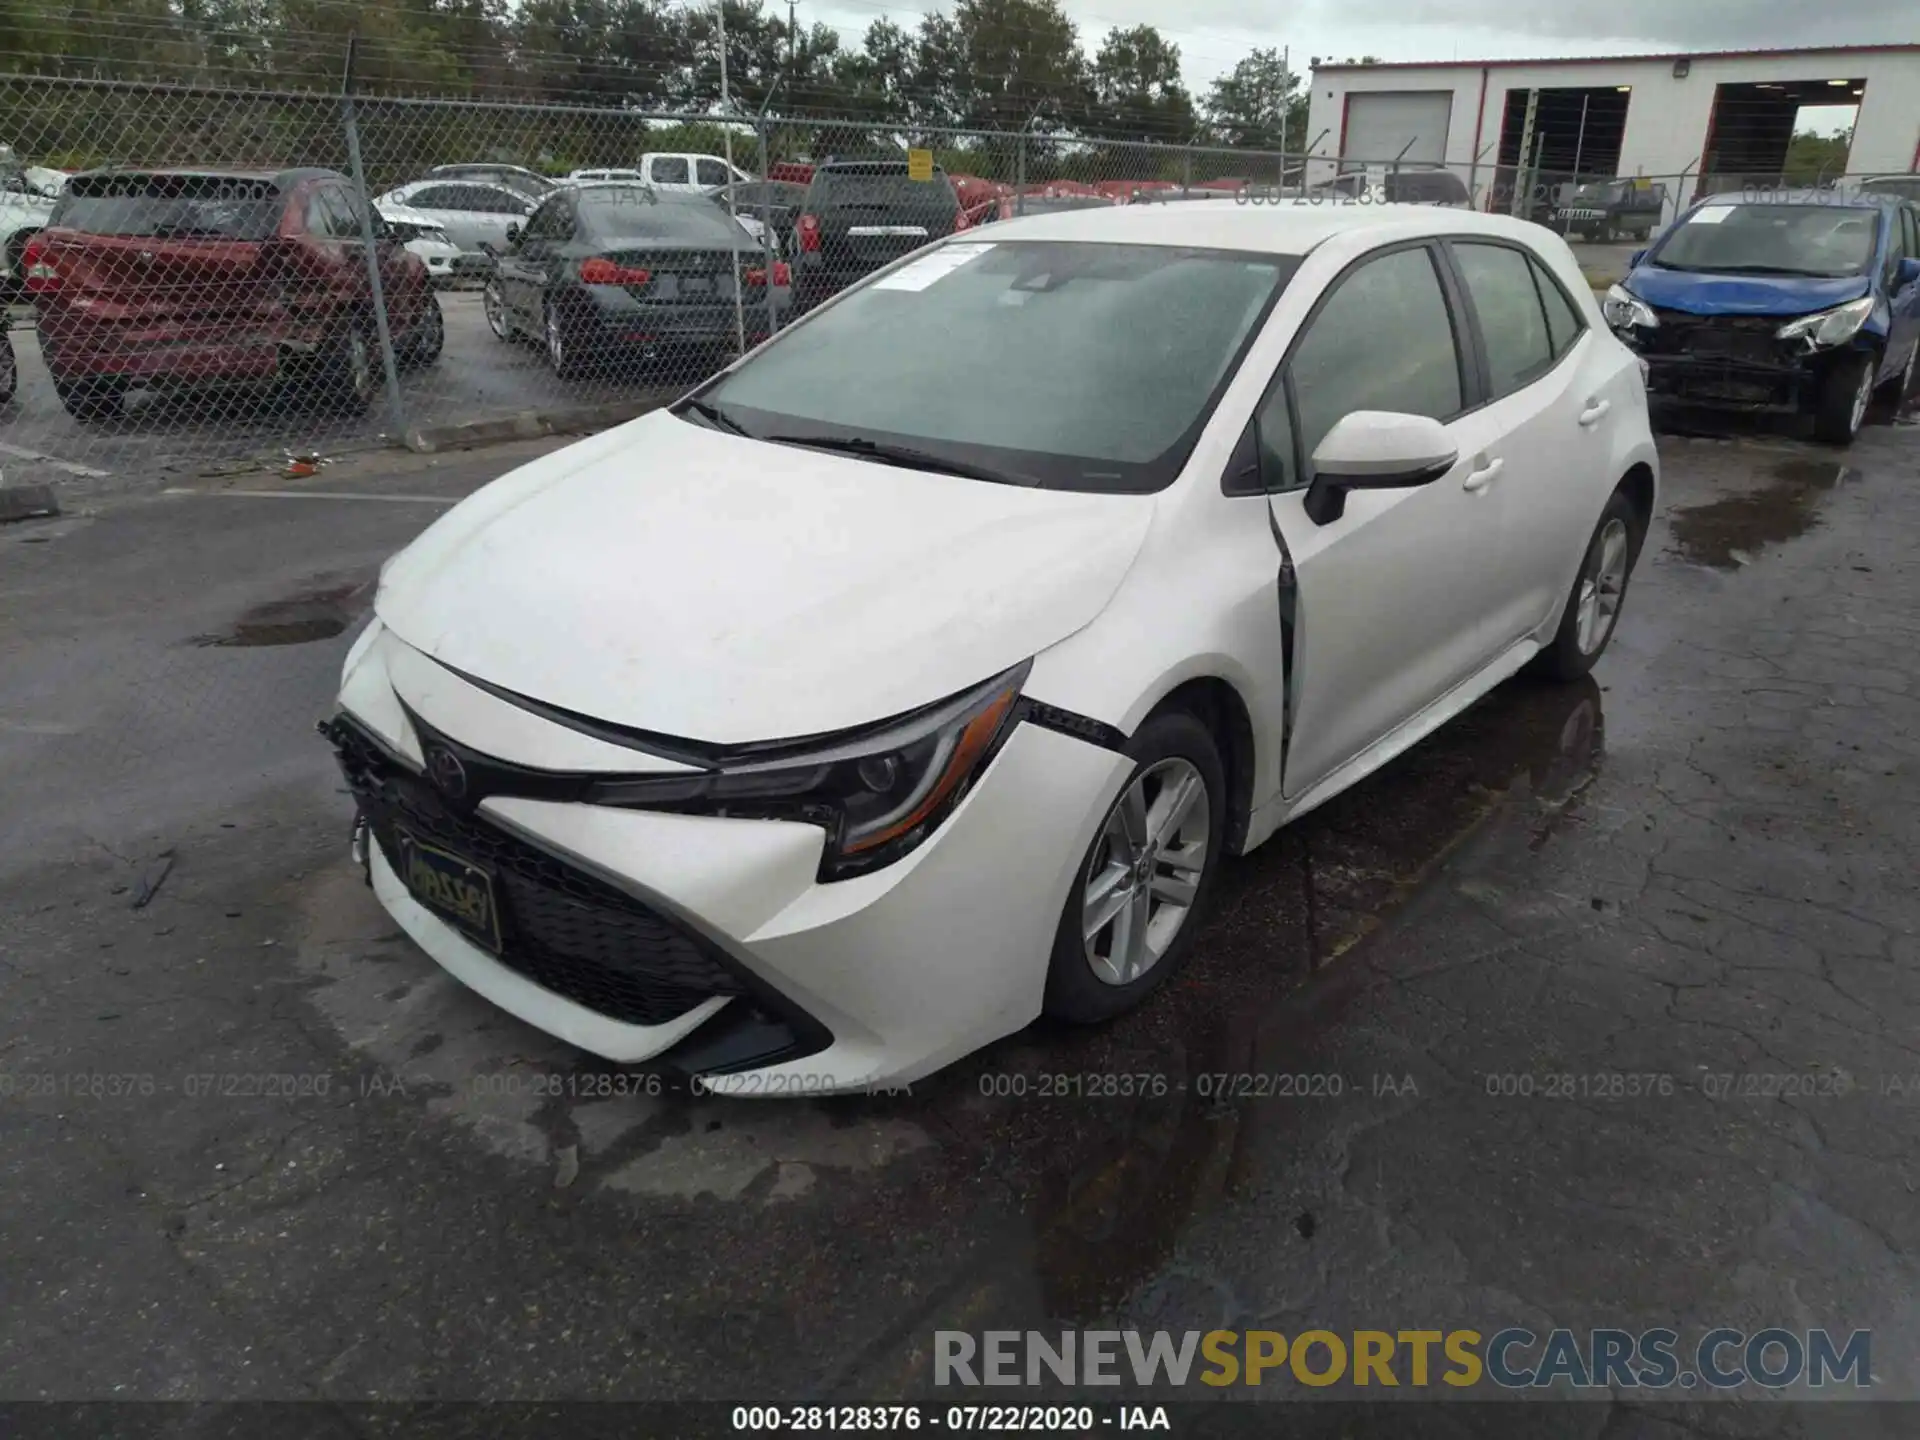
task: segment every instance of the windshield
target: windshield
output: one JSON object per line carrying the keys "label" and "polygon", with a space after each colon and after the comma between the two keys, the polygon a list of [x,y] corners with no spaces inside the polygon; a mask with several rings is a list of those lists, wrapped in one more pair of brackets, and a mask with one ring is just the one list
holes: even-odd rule
{"label": "windshield", "polygon": [[47,224],[98,235],[251,240],[265,239],[275,230],[283,208],[283,197],[271,182],[213,175],[114,175],[76,177],[56,204]]}
{"label": "windshield", "polygon": [[947,245],[895,268],[793,329],[707,391],[703,398],[749,434],[868,440],[912,447],[981,470],[996,470],[1061,489],[1140,492],[1159,488],[1174,479],[1263,318],[1299,263],[1298,257],[1113,244],[967,242]]}
{"label": "windshield", "polygon": [[1710,204],[1679,224],[1655,250],[1652,262],[1666,268],[1698,271],[1839,277],[1865,273],[1877,246],[1879,215],[1874,209],[1818,204]]}

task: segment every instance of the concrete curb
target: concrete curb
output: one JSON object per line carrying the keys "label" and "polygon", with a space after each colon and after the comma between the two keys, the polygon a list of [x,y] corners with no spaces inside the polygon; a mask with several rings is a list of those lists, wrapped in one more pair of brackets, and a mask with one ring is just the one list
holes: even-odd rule
{"label": "concrete curb", "polygon": [[564,434],[597,431],[635,419],[669,402],[664,394],[641,399],[628,399],[562,409],[522,411],[489,419],[447,425],[410,427],[403,440],[407,449],[419,454],[434,454],[451,449]]}
{"label": "concrete curb", "polygon": [[50,484],[27,484],[12,486],[0,485],[0,523],[60,515],[60,507]]}

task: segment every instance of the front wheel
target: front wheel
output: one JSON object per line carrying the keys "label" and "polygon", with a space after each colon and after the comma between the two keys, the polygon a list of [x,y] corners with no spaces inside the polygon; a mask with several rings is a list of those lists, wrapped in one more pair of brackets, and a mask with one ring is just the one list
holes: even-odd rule
{"label": "front wheel", "polygon": [[1851,445],[1861,429],[1873,394],[1876,365],[1872,356],[1864,353],[1848,357],[1832,366],[1821,383],[1815,411],[1814,434],[1820,441],[1841,446]]}
{"label": "front wheel", "polygon": [[1211,731],[1193,715],[1176,711],[1155,716],[1140,728],[1126,748],[1135,767],[1101,825],[1071,887],[1056,936],[1046,984],[1045,1012],[1054,1018],[1084,1024],[1105,1020],[1132,1008],[1171,977],[1189,951],[1222,854],[1227,798],[1223,767]]}
{"label": "front wheel", "polygon": [[1610,498],[1583,556],[1554,639],[1536,659],[1535,670],[1557,680],[1575,682],[1588,674],[1603,654],[1615,630],[1633,568],[1643,540],[1643,522],[1628,497],[1617,489]]}

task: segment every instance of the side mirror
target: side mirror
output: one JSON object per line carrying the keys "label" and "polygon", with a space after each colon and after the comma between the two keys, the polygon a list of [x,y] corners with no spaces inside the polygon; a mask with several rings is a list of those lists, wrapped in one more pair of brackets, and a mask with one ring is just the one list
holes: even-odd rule
{"label": "side mirror", "polygon": [[1340,419],[1322,440],[1313,455],[1315,476],[1303,500],[1307,515],[1323,526],[1343,517],[1347,491],[1358,489],[1395,489],[1422,486],[1446,474],[1458,461],[1458,449],[1439,422],[1428,417],[1382,411],[1355,411]]}
{"label": "side mirror", "polygon": [[1903,289],[1920,281],[1920,259],[1905,257],[1900,260],[1896,272],[1896,288]]}
{"label": "side mirror", "polygon": [[519,223],[509,223],[505,231],[506,242],[510,245],[517,244],[523,229]]}
{"label": "side mirror", "polygon": [[1648,252],[1646,247],[1633,251],[1629,258],[1629,268],[1637,268],[1643,263]]}

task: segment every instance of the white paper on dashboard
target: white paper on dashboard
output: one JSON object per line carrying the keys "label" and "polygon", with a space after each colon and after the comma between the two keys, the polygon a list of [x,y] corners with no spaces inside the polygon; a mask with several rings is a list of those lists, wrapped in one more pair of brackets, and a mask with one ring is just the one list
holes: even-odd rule
{"label": "white paper on dashboard", "polygon": [[995,247],[991,242],[970,242],[947,245],[906,265],[874,283],[873,288],[908,291],[921,291]]}
{"label": "white paper on dashboard", "polygon": [[1713,205],[1700,210],[1688,223],[1693,224],[1722,224],[1730,215],[1733,207],[1729,205]]}

